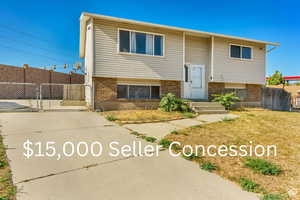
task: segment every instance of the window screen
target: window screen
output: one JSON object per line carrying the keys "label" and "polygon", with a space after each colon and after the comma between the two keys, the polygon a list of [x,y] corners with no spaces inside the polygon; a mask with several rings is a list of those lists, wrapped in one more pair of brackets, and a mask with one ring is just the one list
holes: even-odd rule
{"label": "window screen", "polygon": [[130,42],[129,31],[120,30],[119,35],[119,48],[120,52],[129,52],[130,50],[130,44],[129,44]]}
{"label": "window screen", "polygon": [[251,48],[247,47],[242,47],[242,58],[247,59],[251,59]]}
{"label": "window screen", "polygon": [[230,56],[234,58],[241,58],[241,47],[240,46],[232,45],[230,47]]}
{"label": "window screen", "polygon": [[162,53],[163,46],[162,41],[162,36],[155,35],[154,43],[155,49],[154,55],[160,56],[164,55]]}
{"label": "window screen", "polygon": [[130,85],[129,90],[129,98],[132,99],[149,99],[150,97],[150,86],[142,86],[134,85]]}

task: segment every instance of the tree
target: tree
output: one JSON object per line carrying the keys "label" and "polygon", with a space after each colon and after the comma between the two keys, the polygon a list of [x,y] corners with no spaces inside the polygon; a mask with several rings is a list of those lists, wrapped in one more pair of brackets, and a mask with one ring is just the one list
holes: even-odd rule
{"label": "tree", "polygon": [[278,72],[280,71],[275,71],[275,73],[270,77],[269,78],[267,81],[268,85],[278,85],[283,84],[284,86],[285,82],[285,81],[282,76],[282,73]]}

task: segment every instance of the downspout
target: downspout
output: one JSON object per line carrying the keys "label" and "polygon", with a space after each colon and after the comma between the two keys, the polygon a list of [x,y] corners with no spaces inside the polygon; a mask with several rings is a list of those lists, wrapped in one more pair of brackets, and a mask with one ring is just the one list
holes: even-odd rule
{"label": "downspout", "polygon": [[211,58],[210,62],[211,68],[210,73],[211,71],[210,76],[210,81],[213,81],[214,79],[214,36],[211,36],[211,55],[210,60]]}
{"label": "downspout", "polygon": [[182,80],[183,80],[181,84],[182,84],[181,97],[184,98],[184,90],[185,88],[184,89],[185,82],[184,84],[185,79],[184,81],[185,77],[184,79],[185,75],[185,72],[184,67],[186,63],[185,62],[185,32],[183,32],[183,58],[182,73]]}

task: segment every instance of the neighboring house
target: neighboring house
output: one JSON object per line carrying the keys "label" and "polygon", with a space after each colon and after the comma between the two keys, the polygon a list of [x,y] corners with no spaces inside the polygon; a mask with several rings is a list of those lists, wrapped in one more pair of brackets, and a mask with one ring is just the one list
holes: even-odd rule
{"label": "neighboring house", "polygon": [[211,95],[227,92],[234,91],[246,102],[256,105],[260,105],[261,99],[261,88],[265,83],[267,45],[278,46],[278,43],[261,41],[194,30],[148,23],[88,13],[82,13],[80,20],[80,57],[85,59],[86,75],[86,102],[95,108],[112,109],[142,108],[156,106],[160,96],[170,92],[181,98],[200,100],[206,100],[211,99]]}

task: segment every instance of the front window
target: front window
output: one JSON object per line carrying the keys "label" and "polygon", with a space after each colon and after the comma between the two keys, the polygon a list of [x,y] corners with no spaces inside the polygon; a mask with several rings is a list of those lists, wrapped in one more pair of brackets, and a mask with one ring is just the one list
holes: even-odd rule
{"label": "front window", "polygon": [[160,86],[139,85],[127,85],[123,84],[125,85],[117,85],[117,98],[134,99],[159,99],[160,97]]}
{"label": "front window", "polygon": [[155,56],[163,56],[163,39],[164,39],[162,35],[159,35],[147,33],[138,32],[123,30],[119,30],[119,51],[122,52],[139,54],[143,54]]}
{"label": "front window", "polygon": [[237,58],[249,60],[252,59],[252,49],[253,48],[244,46],[236,45],[230,45],[230,57],[233,58]]}

